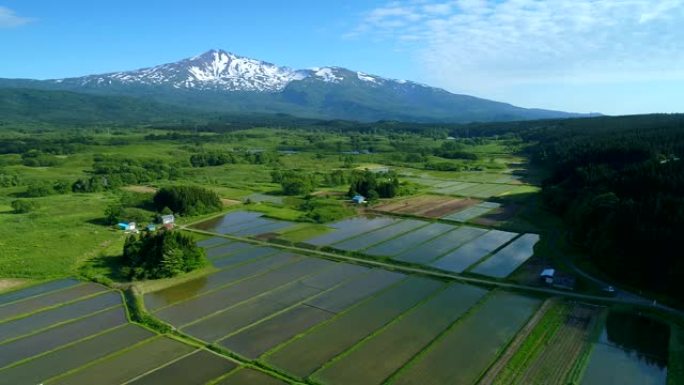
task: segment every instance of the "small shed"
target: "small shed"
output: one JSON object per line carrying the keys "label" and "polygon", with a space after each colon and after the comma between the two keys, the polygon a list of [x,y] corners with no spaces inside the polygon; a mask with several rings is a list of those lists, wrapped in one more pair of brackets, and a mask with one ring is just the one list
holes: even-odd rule
{"label": "small shed", "polygon": [[352,199],[353,202],[357,204],[362,204],[366,202],[366,198],[364,196],[357,194]]}
{"label": "small shed", "polygon": [[153,224],[149,224],[146,227],[146,229],[148,232],[152,232],[156,231],[156,226]]}
{"label": "small shed", "polygon": [[548,269],[545,269],[541,272],[540,277],[546,284],[553,284],[554,280],[555,273],[555,269],[551,268],[546,268]]}

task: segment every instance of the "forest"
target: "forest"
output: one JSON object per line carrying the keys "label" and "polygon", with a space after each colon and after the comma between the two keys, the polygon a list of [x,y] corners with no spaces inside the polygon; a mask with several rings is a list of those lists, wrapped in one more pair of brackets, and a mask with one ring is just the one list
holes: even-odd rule
{"label": "forest", "polygon": [[678,239],[684,232],[684,164],[681,160],[684,156],[684,115],[654,115],[647,116],[587,119],[555,123],[546,127],[529,127],[521,134],[527,141],[535,143],[529,149],[533,162],[549,168],[550,176],[545,180],[542,190],[544,201],[566,221],[574,242],[585,250],[594,264],[611,277],[637,288],[645,288],[684,300],[684,260]]}

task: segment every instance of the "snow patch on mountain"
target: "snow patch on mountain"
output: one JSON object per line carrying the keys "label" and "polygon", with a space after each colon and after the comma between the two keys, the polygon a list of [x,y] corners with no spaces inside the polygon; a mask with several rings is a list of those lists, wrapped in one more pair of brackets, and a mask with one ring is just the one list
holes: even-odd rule
{"label": "snow patch on mountain", "polygon": [[376,78],[362,72],[357,72],[357,75],[358,79],[364,81],[373,83],[377,83],[377,79]]}
{"label": "snow patch on mountain", "polygon": [[344,79],[344,77],[337,75],[335,69],[330,67],[315,67],[311,70],[313,70],[313,75],[319,78],[325,82],[334,83],[338,83]]}

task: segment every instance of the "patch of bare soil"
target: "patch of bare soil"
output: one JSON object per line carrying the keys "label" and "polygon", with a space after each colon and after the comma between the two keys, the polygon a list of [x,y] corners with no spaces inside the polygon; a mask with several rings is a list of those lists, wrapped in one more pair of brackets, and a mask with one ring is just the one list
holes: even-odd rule
{"label": "patch of bare soil", "polygon": [[8,291],[9,290],[16,287],[20,286],[24,284],[29,281],[27,279],[11,278],[0,278],[0,292]]}
{"label": "patch of bare soil", "polygon": [[460,198],[452,198],[447,202],[439,206],[423,211],[421,215],[432,218],[440,218],[445,216],[462,210],[482,202],[479,200],[467,198],[464,199]]}
{"label": "patch of bare soil", "polygon": [[151,187],[151,186],[137,185],[130,185],[128,186],[122,187],[123,190],[132,192],[143,193],[155,193],[157,192],[157,188]]}

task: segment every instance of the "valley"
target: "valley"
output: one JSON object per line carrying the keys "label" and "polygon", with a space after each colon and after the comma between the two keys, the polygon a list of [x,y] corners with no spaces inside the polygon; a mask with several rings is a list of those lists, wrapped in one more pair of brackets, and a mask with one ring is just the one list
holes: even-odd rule
{"label": "valley", "polygon": [[[566,225],[542,203],[539,182],[547,171],[530,162],[528,142],[516,136],[447,139],[446,133],[399,131],[313,131],[295,128],[251,128],[223,132],[114,127],[30,133],[17,128],[3,131],[6,146],[25,143],[41,152],[24,155],[10,147],[0,158],[5,185],[0,190],[0,223],[9,230],[2,239],[1,276],[20,280],[19,286],[0,291],[0,355],[8,357],[0,366],[0,383],[82,384],[96,372],[103,383],[236,384],[410,384],[417,383],[500,384],[589,384],[626,380],[617,372],[605,373],[603,362],[621,362],[626,372],[639,371],[645,377],[634,377],[635,383],[678,384],[681,378],[681,314],[667,306],[604,292],[604,287],[574,272],[570,248],[558,243],[557,232]],[[111,224],[133,220],[142,227],[155,221],[154,195],[162,188],[187,184],[217,192],[223,206],[216,212],[176,215],[176,231],[192,236],[205,251],[209,265],[172,278],[128,282],[120,253],[127,234]],[[394,198],[365,197],[371,202],[353,203],[348,192],[353,177],[378,177],[398,178]],[[623,337],[651,331],[660,337],[651,345]],[[555,268],[559,286],[546,284],[538,275],[546,268]],[[12,201],[34,202],[26,213],[16,213]],[[459,157],[444,158],[445,150],[458,151]],[[204,375],[187,375],[199,364]]]}

